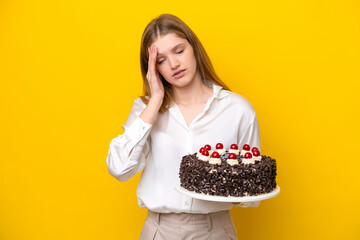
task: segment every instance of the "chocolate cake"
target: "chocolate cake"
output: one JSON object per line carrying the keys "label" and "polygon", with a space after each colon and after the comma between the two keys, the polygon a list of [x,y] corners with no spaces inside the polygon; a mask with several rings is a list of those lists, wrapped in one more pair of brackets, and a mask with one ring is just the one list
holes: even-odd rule
{"label": "chocolate cake", "polygon": [[264,155],[260,155],[260,151],[255,146],[250,152],[250,146],[246,143],[240,153],[236,144],[232,144],[229,151],[225,150],[221,143],[217,143],[215,151],[211,151],[211,147],[207,144],[197,153],[189,154],[183,157],[180,166],[179,174],[180,180],[180,186],[188,190],[209,195],[242,197],[243,196],[253,196],[270,192],[274,190],[277,184],[276,181],[276,160]]}

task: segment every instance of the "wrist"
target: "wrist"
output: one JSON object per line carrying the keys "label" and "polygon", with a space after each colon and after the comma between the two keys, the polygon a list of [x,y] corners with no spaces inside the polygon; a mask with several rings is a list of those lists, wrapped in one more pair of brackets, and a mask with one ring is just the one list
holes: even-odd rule
{"label": "wrist", "polygon": [[155,97],[151,97],[148,104],[153,105],[159,108],[161,107],[163,100],[163,98],[157,97],[153,96]]}
{"label": "wrist", "polygon": [[162,103],[162,100],[160,100],[156,98],[150,98],[148,103],[146,107],[142,113],[140,115],[140,119],[141,117],[143,121],[149,124],[153,124],[156,118]]}

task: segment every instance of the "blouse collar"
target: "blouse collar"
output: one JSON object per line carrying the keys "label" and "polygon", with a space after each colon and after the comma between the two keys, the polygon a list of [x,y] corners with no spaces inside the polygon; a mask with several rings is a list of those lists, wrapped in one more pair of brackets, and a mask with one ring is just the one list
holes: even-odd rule
{"label": "blouse collar", "polygon": [[225,97],[230,93],[224,89],[222,88],[224,87],[214,84],[211,82],[207,80],[206,79],[206,83],[208,86],[213,88],[213,96],[214,98],[221,99]]}

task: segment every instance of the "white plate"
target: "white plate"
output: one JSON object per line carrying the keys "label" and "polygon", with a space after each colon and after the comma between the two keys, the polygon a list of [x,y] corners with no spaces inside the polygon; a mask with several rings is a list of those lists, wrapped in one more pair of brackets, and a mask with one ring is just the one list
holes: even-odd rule
{"label": "white plate", "polygon": [[278,195],[280,191],[280,188],[278,184],[275,189],[272,192],[258,195],[256,196],[245,196],[241,197],[227,196],[229,197],[221,196],[217,196],[207,195],[202,193],[198,193],[191,191],[188,190],[178,185],[174,188],[181,193],[190,197],[202,200],[220,202],[231,202],[235,203],[240,202],[250,202],[259,201],[267,199],[272,198]]}

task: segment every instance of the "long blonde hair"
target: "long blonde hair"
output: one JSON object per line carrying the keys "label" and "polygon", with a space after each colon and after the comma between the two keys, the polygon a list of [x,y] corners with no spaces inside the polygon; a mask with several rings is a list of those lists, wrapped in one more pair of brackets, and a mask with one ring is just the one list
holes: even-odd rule
{"label": "long blonde hair", "polygon": [[[149,57],[148,48],[158,37],[163,36],[169,33],[174,33],[179,37],[186,39],[190,44],[192,46],[197,64],[197,71],[199,71],[202,80],[205,84],[206,80],[222,87],[226,90],[230,90],[220,79],[215,72],[211,62],[205,50],[193,31],[181,20],[176,16],[169,14],[163,14],[152,20],[146,27],[143,33],[141,41],[140,57],[141,69],[143,80],[143,96],[141,96],[142,101],[147,104],[149,100],[145,97],[150,95],[150,88],[146,76],[148,68],[148,61]],[[164,112],[169,108],[173,98],[171,85],[165,80],[161,74],[159,74],[161,80],[164,86],[165,93],[162,105],[160,108],[159,112]]]}

